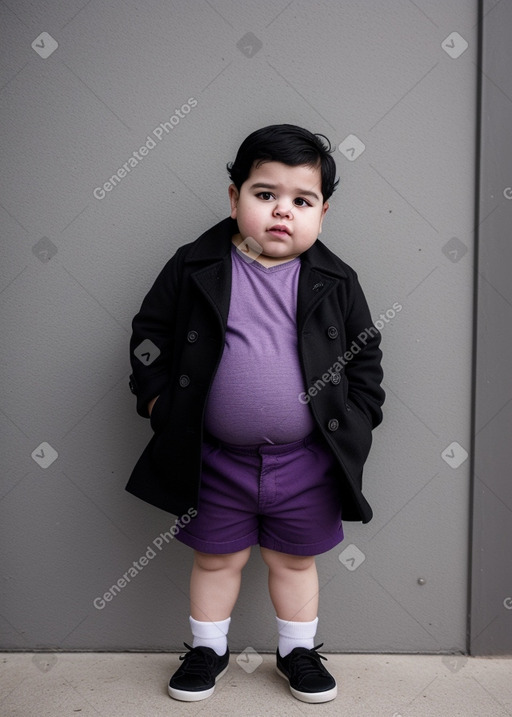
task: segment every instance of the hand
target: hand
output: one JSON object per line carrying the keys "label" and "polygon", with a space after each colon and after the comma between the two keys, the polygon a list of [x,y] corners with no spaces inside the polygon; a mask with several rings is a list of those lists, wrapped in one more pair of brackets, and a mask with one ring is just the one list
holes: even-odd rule
{"label": "hand", "polygon": [[155,403],[159,397],[160,396],[157,396],[151,400],[148,404],[148,412],[151,417],[152,410]]}

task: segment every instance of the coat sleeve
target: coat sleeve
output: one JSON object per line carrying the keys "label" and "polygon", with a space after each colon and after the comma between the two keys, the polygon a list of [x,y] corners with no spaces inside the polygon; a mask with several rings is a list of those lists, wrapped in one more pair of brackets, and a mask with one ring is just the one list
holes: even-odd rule
{"label": "coat sleeve", "polygon": [[365,414],[373,429],[382,422],[382,412],[381,407],[384,402],[385,393],[381,386],[383,375],[381,364],[382,353],[380,349],[381,335],[373,323],[367,302],[356,273],[352,269],[352,282],[348,297],[345,325],[347,349],[350,353],[345,368],[345,373],[348,383],[348,399]]}
{"label": "coat sleeve", "polygon": [[130,341],[130,360],[132,371],[130,378],[130,388],[137,398],[136,410],[139,415],[149,418],[147,405],[150,400],[161,393],[170,380],[174,347],[174,339],[179,289],[179,270],[180,248],[176,253],[167,263],[157,277],[152,287],[145,297],[139,310],[132,322],[132,335]]}

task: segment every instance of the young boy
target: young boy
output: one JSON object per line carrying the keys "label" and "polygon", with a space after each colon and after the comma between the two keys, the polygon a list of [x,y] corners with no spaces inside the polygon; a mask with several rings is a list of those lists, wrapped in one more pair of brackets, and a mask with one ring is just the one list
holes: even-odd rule
{"label": "young boy", "polygon": [[133,321],[131,390],[137,395],[137,413],[150,419],[154,434],[133,471],[126,489],[144,500],[178,516],[176,538],[195,550],[190,585],[190,625],[194,641],[168,686],[170,697],[191,702],[209,697],[229,664],[227,632],[251,546],[258,544],[269,571],[269,592],[276,614],[278,636],[277,667],[297,699],[313,704],[336,698],[336,682],[323,665],[314,641],[318,620],[318,583],[315,556],[333,548],[344,539],[341,519],[368,522],[373,514],[361,491],[363,466],[371,446],[371,430],[381,422],[383,401],[380,336],[374,325],[355,272],[318,240],[330,198],[337,185],[331,147],[324,136],[287,124],[265,127],[246,137],[228,170],[233,183],[228,188],[231,214],[193,242],[180,247],[158,276]]}

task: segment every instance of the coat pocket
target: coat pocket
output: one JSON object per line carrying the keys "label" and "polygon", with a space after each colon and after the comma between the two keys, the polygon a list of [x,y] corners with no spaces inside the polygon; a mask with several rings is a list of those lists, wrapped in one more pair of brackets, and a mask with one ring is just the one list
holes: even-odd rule
{"label": "coat pocket", "polygon": [[153,406],[150,417],[150,424],[154,432],[157,433],[164,427],[167,421],[169,413],[169,386],[166,386],[162,391]]}
{"label": "coat pocket", "polygon": [[357,406],[349,397],[349,383],[347,378],[344,374],[343,379],[345,380],[343,381],[344,399],[345,409],[347,413],[352,413],[361,418],[365,422],[367,426],[370,431],[372,430],[372,426],[370,421],[364,411]]}

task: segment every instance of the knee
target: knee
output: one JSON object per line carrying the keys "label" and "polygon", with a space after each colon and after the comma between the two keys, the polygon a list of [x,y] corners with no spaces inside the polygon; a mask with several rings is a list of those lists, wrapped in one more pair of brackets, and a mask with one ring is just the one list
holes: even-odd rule
{"label": "knee", "polygon": [[241,571],[247,563],[250,556],[250,548],[235,553],[225,554],[209,554],[195,551],[194,559],[196,566],[205,571],[219,571],[226,570],[236,572]]}
{"label": "knee", "polygon": [[310,569],[315,563],[315,556],[300,556],[282,553],[263,548],[261,550],[262,558],[270,570],[277,571],[287,570],[302,571]]}

